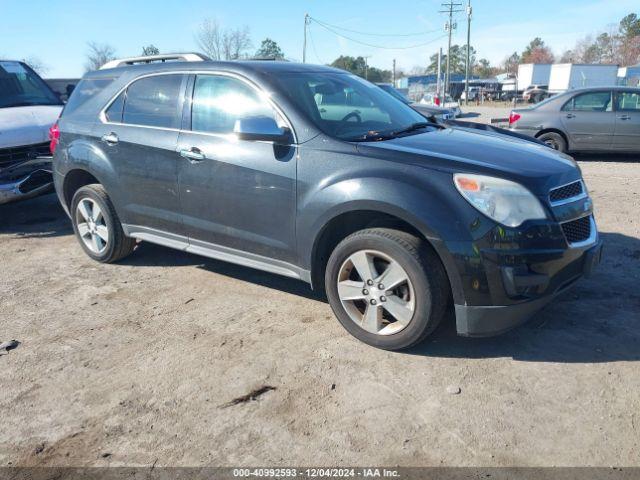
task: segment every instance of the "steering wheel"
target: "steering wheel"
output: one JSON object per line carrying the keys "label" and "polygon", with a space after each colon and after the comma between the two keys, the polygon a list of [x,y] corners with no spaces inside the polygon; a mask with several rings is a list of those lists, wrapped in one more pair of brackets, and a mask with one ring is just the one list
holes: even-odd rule
{"label": "steering wheel", "polygon": [[354,110],[343,117],[343,118],[338,125],[336,129],[336,134],[341,133],[344,128],[347,122],[352,118],[353,118],[357,119],[357,123],[362,123],[362,119],[358,110]]}

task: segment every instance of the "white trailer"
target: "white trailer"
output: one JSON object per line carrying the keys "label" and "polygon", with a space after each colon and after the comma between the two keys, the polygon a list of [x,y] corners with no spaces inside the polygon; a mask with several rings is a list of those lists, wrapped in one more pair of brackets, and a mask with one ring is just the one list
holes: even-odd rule
{"label": "white trailer", "polygon": [[569,90],[586,87],[592,87],[615,86],[617,83],[618,69],[618,65],[576,64],[554,64],[551,69],[551,73],[549,83],[549,91],[552,93],[560,93]]}
{"label": "white trailer", "polygon": [[518,66],[518,75],[517,82],[519,91],[523,91],[533,85],[548,85],[549,83],[552,65],[550,64],[522,64]]}

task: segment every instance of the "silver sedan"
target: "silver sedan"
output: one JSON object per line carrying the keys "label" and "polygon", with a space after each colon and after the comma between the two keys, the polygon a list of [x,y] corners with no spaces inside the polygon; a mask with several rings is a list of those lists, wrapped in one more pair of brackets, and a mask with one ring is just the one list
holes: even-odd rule
{"label": "silver sedan", "polygon": [[514,132],[531,136],[562,152],[599,151],[640,152],[640,88],[614,87],[600,87],[574,90],[554,96],[532,107],[515,109],[511,113],[509,120],[510,129]]}

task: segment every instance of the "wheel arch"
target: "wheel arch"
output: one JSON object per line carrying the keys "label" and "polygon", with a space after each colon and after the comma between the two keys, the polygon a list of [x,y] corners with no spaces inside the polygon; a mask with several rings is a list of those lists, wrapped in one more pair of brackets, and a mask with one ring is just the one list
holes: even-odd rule
{"label": "wheel arch", "polygon": [[462,283],[455,267],[454,260],[439,237],[435,236],[431,230],[409,214],[379,205],[376,209],[369,205],[365,206],[354,206],[352,208],[336,212],[323,226],[314,237],[312,246],[310,259],[312,288],[319,290],[324,290],[324,275],[328,259],[335,247],[346,237],[357,231],[369,228],[391,228],[411,234],[423,239],[441,261],[447,275],[454,300],[461,298],[462,292]]}
{"label": "wheel arch", "polygon": [[80,188],[87,185],[96,183],[101,184],[103,183],[93,174],[84,168],[74,168],[69,171],[66,174],[63,181],[62,194],[67,209],[70,209],[73,197]]}

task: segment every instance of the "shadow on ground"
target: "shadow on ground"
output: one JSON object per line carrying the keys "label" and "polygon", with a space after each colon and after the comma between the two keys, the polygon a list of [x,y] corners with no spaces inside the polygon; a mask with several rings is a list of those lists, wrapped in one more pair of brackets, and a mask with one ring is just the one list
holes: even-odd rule
{"label": "shadow on ground", "polygon": [[[640,239],[615,233],[601,233],[605,248],[604,261],[591,279],[582,279],[573,289],[559,297],[526,324],[501,336],[483,339],[458,338],[455,331],[455,321],[452,314],[428,341],[405,353],[430,357],[475,358],[510,357],[517,360],[536,362],[591,363],[640,360],[640,291],[637,286],[640,280]],[[138,266],[193,266],[210,272],[299,296],[315,301],[326,301],[322,295],[313,291],[303,282],[142,242],[134,254],[122,261],[121,265]],[[26,201],[0,206],[0,232],[27,237],[51,237],[72,234],[71,224],[53,194]]]}
{"label": "shadow on ground", "polygon": [[599,162],[640,162],[640,153],[575,153],[571,154],[576,161]]}
{"label": "shadow on ground", "polygon": [[270,288],[317,301],[326,301],[321,294],[311,289],[309,285],[305,282],[225,262],[207,258],[193,254],[143,242],[138,247],[134,253],[120,262],[121,265],[140,266],[194,266],[205,271]]}
{"label": "shadow on ground", "polygon": [[13,234],[28,238],[33,237],[53,237],[72,234],[73,230],[69,219],[59,203],[55,194],[48,194],[31,199],[0,205],[0,234]]}
{"label": "shadow on ground", "polygon": [[[498,337],[486,338],[464,338],[456,335],[455,320],[451,314],[432,337],[421,345],[404,353],[429,357],[474,358],[510,357],[519,361],[573,363],[601,363],[619,361],[639,361],[640,355],[640,292],[631,276],[640,271],[640,239],[614,233],[603,233],[602,238],[605,243],[605,260],[592,278],[580,280],[574,288],[561,295],[524,325]],[[135,253],[122,263],[129,265],[146,266],[179,266],[192,265],[207,271],[318,301],[326,301],[321,295],[311,290],[307,284],[280,276],[161,247],[143,243]]]}
{"label": "shadow on ground", "polygon": [[455,358],[478,358],[511,357],[516,360],[535,362],[581,363],[596,363],[640,360],[640,291],[637,286],[640,276],[640,239],[616,233],[600,233],[605,246],[604,259],[592,278],[580,280],[573,288],[559,296],[524,325],[500,336],[489,338],[464,338],[456,335],[454,318],[449,318],[427,342],[407,352],[414,355]]}

